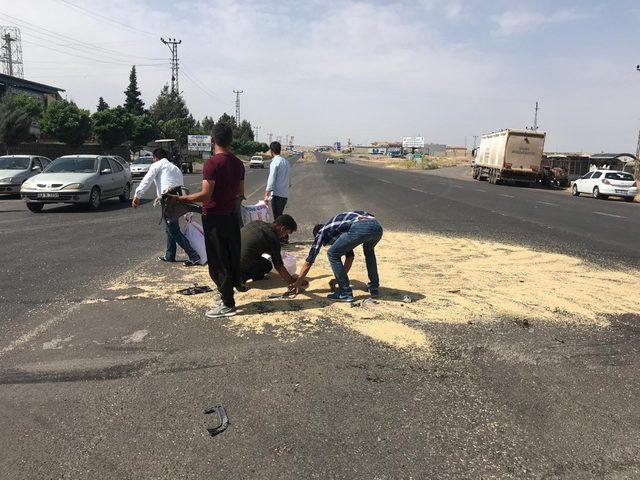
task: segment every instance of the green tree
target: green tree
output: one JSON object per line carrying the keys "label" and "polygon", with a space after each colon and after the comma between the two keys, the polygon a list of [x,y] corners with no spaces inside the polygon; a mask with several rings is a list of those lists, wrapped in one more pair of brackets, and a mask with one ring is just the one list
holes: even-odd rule
{"label": "green tree", "polygon": [[133,130],[134,126],[133,116],[123,107],[119,106],[114,108],[101,111],[95,113],[92,118],[93,122],[93,131],[98,142],[106,148],[110,149],[117,145],[121,145],[127,141]]}
{"label": "green tree", "polygon": [[208,135],[209,134],[210,134],[213,128],[215,122],[214,121],[212,117],[205,116],[202,121],[201,123],[202,129],[206,131]]}
{"label": "green tree", "polygon": [[97,111],[101,111],[106,110],[110,108],[108,104],[103,98],[102,95],[99,99],[97,107]]}
{"label": "green tree", "polygon": [[189,111],[182,97],[179,93],[170,91],[168,86],[166,84],[162,89],[155,102],[150,108],[150,112],[153,118],[158,122],[164,122],[175,119],[185,118],[189,116]]}
{"label": "green tree", "polygon": [[124,108],[130,113],[136,115],[141,115],[145,113],[143,100],[141,98],[141,93],[138,88],[136,67],[132,66],[129,79],[129,84],[124,93],[125,95],[125,99]]}
{"label": "green tree", "polygon": [[156,124],[150,115],[144,114],[146,115],[134,116],[133,119],[133,128],[129,138],[129,142],[133,150],[136,150],[146,145],[150,142],[155,139],[158,133],[158,129]]}
{"label": "green tree", "polygon": [[262,153],[266,152],[269,148],[267,144],[259,142],[236,139],[232,141],[231,150],[235,153],[241,155],[252,155],[258,153]]}
{"label": "green tree", "polygon": [[223,113],[220,117],[216,123],[217,124],[225,124],[230,125],[234,132],[234,136],[235,136],[237,129],[235,118],[231,116],[226,113]]}
{"label": "green tree", "polygon": [[61,100],[50,104],[44,113],[40,125],[42,131],[52,136],[58,140],[68,145],[75,147],[81,146],[91,133],[91,120],[89,111],[78,108],[74,102],[65,100]]}
{"label": "green tree", "polygon": [[9,99],[5,99],[0,104],[0,142],[5,144],[8,150],[13,146],[23,142],[30,138],[30,128],[32,124],[32,118],[28,110],[22,105],[13,104]]}
{"label": "green tree", "polygon": [[187,136],[195,130],[195,121],[192,116],[190,116],[183,118],[176,118],[159,123],[159,129],[162,137],[175,139],[180,146],[186,145],[187,141]]}
{"label": "green tree", "polygon": [[44,112],[44,107],[42,102],[36,98],[23,94],[18,94],[6,97],[11,106],[24,108],[27,112],[32,122],[36,123],[41,119]]}
{"label": "green tree", "polygon": [[234,132],[234,137],[241,141],[254,141],[254,133],[250,122],[246,120],[242,120],[238,127],[236,132]]}

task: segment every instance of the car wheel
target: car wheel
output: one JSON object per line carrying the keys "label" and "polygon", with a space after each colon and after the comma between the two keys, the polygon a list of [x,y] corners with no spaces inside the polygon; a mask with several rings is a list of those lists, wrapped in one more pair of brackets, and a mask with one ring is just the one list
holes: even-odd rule
{"label": "car wheel", "polygon": [[599,188],[596,185],[593,190],[593,197],[594,199],[598,199],[602,198],[600,194]]}
{"label": "car wheel", "polygon": [[626,196],[628,197],[624,197],[624,201],[629,202],[633,202],[635,198],[636,197],[630,196]]}
{"label": "car wheel", "polygon": [[28,209],[32,212],[37,213],[41,212],[43,208],[44,204],[42,203],[31,202],[27,202],[26,204]]}
{"label": "car wheel", "polygon": [[576,184],[574,183],[573,187],[572,188],[572,195],[575,196],[579,196],[580,194],[580,193]]}
{"label": "car wheel", "polygon": [[100,206],[101,202],[100,190],[98,187],[94,187],[91,191],[88,205],[89,209],[93,210],[97,210]]}
{"label": "car wheel", "polygon": [[119,197],[120,202],[125,203],[129,201],[130,199],[130,185],[131,184],[127,183],[124,188],[122,193]]}

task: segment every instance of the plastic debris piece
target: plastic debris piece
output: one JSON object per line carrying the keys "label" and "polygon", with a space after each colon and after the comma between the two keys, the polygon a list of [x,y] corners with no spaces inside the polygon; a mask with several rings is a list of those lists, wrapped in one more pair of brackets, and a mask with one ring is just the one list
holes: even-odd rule
{"label": "plastic debris piece", "polygon": [[205,286],[198,286],[200,285],[194,283],[193,285],[187,288],[179,290],[175,293],[178,293],[184,295],[194,295],[209,292],[213,291],[212,290],[209,286],[203,285]]}
{"label": "plastic debris piece", "polygon": [[214,413],[217,415],[215,417],[216,421],[214,424],[207,426],[207,430],[212,437],[216,436],[226,430],[229,424],[229,419],[225,407],[221,405],[217,405],[217,406],[206,408],[203,413],[207,415]]}

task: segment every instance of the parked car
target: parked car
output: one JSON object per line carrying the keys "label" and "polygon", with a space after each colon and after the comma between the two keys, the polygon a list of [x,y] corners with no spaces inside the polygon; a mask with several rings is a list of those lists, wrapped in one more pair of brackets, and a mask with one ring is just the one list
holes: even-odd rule
{"label": "parked car", "polygon": [[326,164],[332,163],[330,164],[335,164],[335,158],[328,156],[326,159]]}
{"label": "parked car", "polygon": [[595,198],[606,198],[613,196],[624,198],[625,201],[632,202],[638,193],[637,183],[632,174],[623,171],[603,170],[595,170],[589,172],[573,182],[572,190],[573,196],[578,196],[582,193],[586,193],[591,195]]}
{"label": "parked car", "polygon": [[339,157],[337,161],[338,164],[346,164],[346,158],[344,157]]}
{"label": "parked car", "polygon": [[28,208],[33,212],[40,212],[45,204],[56,203],[67,203],[86,204],[91,210],[97,210],[103,200],[117,196],[121,202],[127,202],[130,198],[132,178],[131,173],[127,170],[113,157],[96,155],[72,155],[60,157],[52,162],[42,173],[34,176],[23,183],[20,193]]}
{"label": "parked car", "polygon": [[252,156],[249,163],[249,167],[252,168],[264,168],[264,160],[262,156],[256,155],[257,156]]}
{"label": "parked car", "polygon": [[130,165],[130,170],[132,178],[139,179],[145,176],[148,171],[150,166],[153,162],[153,156],[141,156]]}
{"label": "parked car", "polygon": [[42,172],[51,161],[51,160],[45,157],[26,155],[8,155],[0,157],[0,194],[19,195],[21,186],[26,180]]}

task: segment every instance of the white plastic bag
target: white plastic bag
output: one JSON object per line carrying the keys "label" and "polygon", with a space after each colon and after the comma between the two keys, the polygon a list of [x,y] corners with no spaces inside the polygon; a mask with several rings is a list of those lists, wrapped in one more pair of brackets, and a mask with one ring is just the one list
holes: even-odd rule
{"label": "white plastic bag", "polygon": [[186,223],[182,231],[185,236],[189,241],[191,245],[198,254],[200,258],[200,264],[203,265],[207,262],[207,257],[204,234],[203,227],[193,219],[193,215],[189,213],[184,216]]}
{"label": "white plastic bag", "polygon": [[243,226],[253,221],[260,220],[268,223],[273,222],[273,215],[271,207],[264,202],[265,201],[261,201],[254,205],[241,205],[241,211]]}
{"label": "white plastic bag", "polygon": [[[295,275],[296,273],[297,262],[296,257],[292,254],[283,251],[281,254],[284,265],[286,269],[290,275]],[[264,254],[261,256],[267,259],[273,263],[270,254]],[[275,267],[273,267],[271,271],[275,271]]]}

